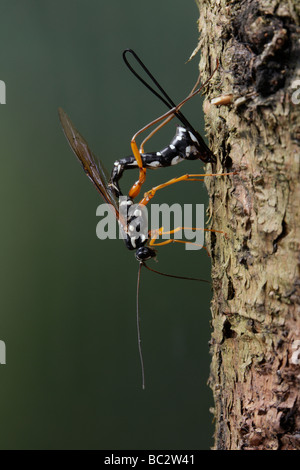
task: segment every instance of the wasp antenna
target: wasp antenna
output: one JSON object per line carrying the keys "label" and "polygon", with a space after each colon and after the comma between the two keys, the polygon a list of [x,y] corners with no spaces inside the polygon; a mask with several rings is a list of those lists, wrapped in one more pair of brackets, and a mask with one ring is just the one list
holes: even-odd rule
{"label": "wasp antenna", "polygon": [[139,306],[139,289],[140,285],[141,269],[144,263],[140,262],[138,271],[137,286],[136,307],[136,312],[137,332],[138,346],[140,362],[141,366],[142,380],[142,388],[144,391],[145,387],[145,381],[144,364],[141,345],[140,323]]}
{"label": "wasp antenna", "polygon": [[174,275],[161,272],[149,267],[146,263],[142,263],[148,270],[161,275],[168,277],[179,279],[195,281],[203,282],[211,284],[211,282],[210,281],[199,278],[197,278],[187,277]]}

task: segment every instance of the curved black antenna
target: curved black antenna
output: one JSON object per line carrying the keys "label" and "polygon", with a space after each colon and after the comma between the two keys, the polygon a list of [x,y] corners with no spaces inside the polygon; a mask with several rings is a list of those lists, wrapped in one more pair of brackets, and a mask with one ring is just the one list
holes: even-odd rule
{"label": "curved black antenna", "polygon": [[[177,106],[168,95],[149,70],[134,51],[131,49],[127,49],[123,51],[123,59],[125,63],[129,69],[144,85],[147,88],[156,96],[170,109]],[[162,96],[138,74],[130,64],[127,59],[126,54],[128,53],[132,54],[133,56],[143,69],[149,77],[161,92],[164,95]]]}
{"label": "curved black antenna", "polygon": [[[147,88],[156,96],[167,106],[170,111],[177,107],[173,101],[162,87],[155,78],[138,56],[132,49],[126,49],[123,53],[123,58],[125,63],[129,69],[144,85]],[[201,136],[194,128],[186,118],[180,110],[174,110],[173,114],[178,118],[185,127],[187,129],[192,132],[197,139],[203,155],[206,155],[207,162],[215,162],[216,158],[205,142]],[[155,85],[161,91],[162,95],[161,95],[139,75],[129,63],[126,56],[129,52],[132,55]],[[217,60],[217,66],[213,71],[210,76],[195,92],[195,87],[198,85],[199,79],[189,96],[190,98],[194,96],[200,92],[203,88],[210,80],[218,68],[219,63]]]}
{"label": "curved black antenna", "polygon": [[140,362],[141,366],[142,380],[142,388],[144,391],[145,387],[145,382],[144,365],[142,352],[141,343],[140,327],[139,306],[139,289],[141,273],[141,269],[144,263],[140,262],[138,271],[137,286],[137,294],[136,299],[137,311],[136,316],[137,328],[137,332],[138,346]]}
{"label": "curved black antenna", "polygon": [[[138,79],[147,88],[156,96],[170,109],[175,108],[176,105],[156,79],[134,51],[131,49],[127,49],[123,51],[123,58],[125,63],[129,69]],[[130,64],[127,59],[126,54],[129,53],[133,55],[133,56],[143,69],[149,77],[161,92],[163,96],[161,95],[150,85],[138,74]],[[193,131],[195,131],[193,127],[185,117],[180,110],[174,113],[178,118],[185,126]]]}
{"label": "curved black antenna", "polygon": [[195,281],[203,282],[211,284],[211,282],[210,281],[198,278],[186,277],[169,274],[158,271],[151,268],[145,263],[141,263],[144,267],[153,272],[157,274],[159,274],[168,277],[179,279]]}

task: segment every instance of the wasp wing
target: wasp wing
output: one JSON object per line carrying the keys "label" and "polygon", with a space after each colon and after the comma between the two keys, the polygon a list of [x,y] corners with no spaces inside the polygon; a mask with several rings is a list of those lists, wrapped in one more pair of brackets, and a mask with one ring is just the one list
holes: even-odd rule
{"label": "wasp wing", "polygon": [[105,202],[111,205],[114,209],[116,217],[121,223],[118,207],[118,201],[108,186],[108,179],[107,172],[103,164],[95,157],[88,144],[81,134],[76,129],[68,116],[62,108],[59,108],[58,111],[61,124],[65,135],[74,153],[82,165],[85,172],[103,198]]}

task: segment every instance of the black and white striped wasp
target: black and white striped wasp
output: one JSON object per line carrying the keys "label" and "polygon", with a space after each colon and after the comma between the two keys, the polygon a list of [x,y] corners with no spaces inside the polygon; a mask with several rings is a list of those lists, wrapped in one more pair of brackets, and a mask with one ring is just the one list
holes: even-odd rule
{"label": "black and white striped wasp", "polygon": [[[207,81],[200,88],[197,83],[191,93],[180,103],[176,105],[159,84],[134,51],[128,49],[123,52],[123,57],[128,67],[147,88],[166,104],[169,110],[136,133],[131,140],[132,155],[115,162],[110,179],[101,161],[96,158],[85,139],[77,130],[65,112],[59,107],[59,116],[64,133],[73,151],[81,163],[85,172],[96,188],[105,202],[109,204],[122,228],[126,247],[130,250],[135,250],[135,256],[139,262],[137,300],[137,322],[139,351],[142,369],[142,383],[144,389],[144,371],[140,340],[138,298],[140,275],[142,266],[158,274],[170,277],[192,280],[204,280],[162,273],[149,267],[145,262],[156,256],[156,251],[154,247],[174,242],[191,243],[186,241],[171,239],[158,243],[157,238],[163,235],[169,235],[175,233],[179,228],[166,232],[161,228],[149,232],[148,237],[142,236],[136,236],[136,229],[133,236],[131,229],[132,221],[140,216],[140,211],[133,212],[130,216],[124,216],[119,203],[122,195],[119,185],[119,180],[125,170],[134,168],[139,170],[139,179],[131,188],[125,202],[127,209],[134,204],[134,200],[138,195],[145,180],[146,169],[155,169],[176,164],[186,159],[191,160],[201,159],[205,163],[209,162],[214,163],[216,159],[199,134],[192,126],[181,112],[180,109],[186,102],[199,93],[215,73],[216,68]],[[143,148],[146,141],[165,124],[175,116],[180,120],[181,125],[177,127],[176,133],[170,144],[159,152],[145,153]],[[207,174],[192,174],[175,178],[151,189],[147,192],[139,203],[139,207],[147,205],[157,191],[172,184],[182,181],[202,181]],[[132,54],[162,94],[161,95],[139,76],[128,62],[126,56],[128,52]],[[136,143],[136,137],[157,123],[158,125],[142,143],[139,150]],[[225,233],[217,230],[198,228],[202,230]],[[217,176],[215,173],[210,176]]]}

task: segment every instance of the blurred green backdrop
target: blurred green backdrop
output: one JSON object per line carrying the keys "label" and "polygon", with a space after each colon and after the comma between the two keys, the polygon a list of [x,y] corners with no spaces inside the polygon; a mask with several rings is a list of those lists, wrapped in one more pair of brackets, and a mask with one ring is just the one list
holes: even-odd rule
{"label": "blurred green backdrop", "polygon": [[[101,200],[68,147],[59,124],[56,108],[61,105],[109,169],[116,158],[130,154],[130,137],[142,126],[166,110],[130,73],[122,61],[121,52],[128,47],[135,49],[175,101],[180,101],[191,89],[198,75],[198,57],[190,63],[184,64],[197,44],[197,7],[193,0],[110,1],[84,0],[1,0],[1,75],[7,86],[7,105],[0,105],[1,127],[1,295],[0,340],[6,341],[7,365],[0,366],[1,396],[0,447],[5,449],[208,449],[212,443],[211,393],[206,384],[209,372],[210,304],[211,290],[204,284],[163,278],[148,272],[142,272],[140,303],[141,307],[142,340],[146,374],[146,390],[142,392],[140,369],[137,348],[135,306],[137,262],[121,241],[107,240],[101,241],[96,238],[96,208]],[[161,248],[156,268],[171,273],[209,278],[209,260],[203,251],[187,251],[179,244]],[[208,201],[203,183],[183,183],[161,192],[155,202],[203,203]],[[187,172],[200,172],[202,165],[197,162],[184,163],[179,166],[147,174],[147,187]],[[174,121],[148,144],[147,150],[159,150],[174,136]],[[202,130],[200,98],[185,107],[185,113],[197,129]],[[127,188],[137,175],[129,172],[122,184]]]}

